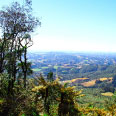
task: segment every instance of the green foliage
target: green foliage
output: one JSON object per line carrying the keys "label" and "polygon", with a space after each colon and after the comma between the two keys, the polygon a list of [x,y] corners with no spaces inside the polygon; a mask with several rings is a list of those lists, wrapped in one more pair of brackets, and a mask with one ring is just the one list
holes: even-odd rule
{"label": "green foliage", "polygon": [[27,116],[24,114],[20,115],[23,116]]}
{"label": "green foliage", "polygon": [[48,81],[53,81],[54,80],[53,77],[53,72],[49,72],[47,76]]}
{"label": "green foliage", "polygon": [[[43,106],[46,113],[51,116],[60,115],[58,116],[62,115],[60,116],[64,115],[62,116],[68,115],[69,112],[69,116],[75,116],[76,113],[78,115],[80,113],[78,109],[78,105],[76,103],[76,98],[83,95],[79,95],[81,94],[81,91],[76,91],[74,86],[72,87],[71,87],[66,84],[63,85],[59,83],[58,79],[52,81],[46,80],[41,76],[38,79],[38,85],[40,86],[36,86],[32,89],[33,93],[34,91],[38,97],[42,98],[43,102]],[[48,76],[50,74],[49,72]]]}
{"label": "green foliage", "polygon": [[48,116],[48,115],[44,113],[44,115],[42,116]]}
{"label": "green foliage", "polygon": [[[52,81],[46,80],[41,74],[39,78],[38,76],[35,80],[34,79],[30,79],[28,80],[27,89],[23,89],[23,84],[18,85],[17,81],[14,86],[12,91],[12,95],[7,96],[7,92],[3,92],[5,94],[0,94],[0,115],[14,116],[40,116],[40,113],[46,116],[90,116],[88,115],[97,116],[107,116],[107,114],[113,116],[115,115],[116,105],[115,106],[116,98],[116,94],[114,91],[114,95],[112,98],[106,99],[107,97],[100,96],[100,92],[104,91],[103,90],[92,88],[87,88],[83,90],[83,92],[86,96],[83,96],[83,94],[81,94],[82,91],[78,91],[76,89],[73,85],[72,87],[68,84],[61,84],[58,79]],[[4,77],[8,75],[3,74],[0,76],[4,79],[7,79]],[[0,91],[2,93],[4,87],[2,82],[3,85],[1,86],[0,87],[3,87]],[[96,104],[99,102],[102,104],[102,107]],[[1,81],[3,82],[5,83],[9,80],[4,80],[6,81]],[[83,105],[80,104],[80,101],[83,102]],[[36,85],[34,85],[34,81],[36,81]],[[105,103],[105,100],[110,101]],[[4,89],[4,91],[7,91],[7,89]],[[85,101],[83,101],[79,100],[81,99]],[[100,97],[95,97],[98,96]]]}
{"label": "green foliage", "polygon": [[[26,91],[23,87],[23,85],[18,85],[18,84],[17,82],[13,88],[12,93],[12,94],[7,96],[7,94],[3,96],[3,94],[0,94],[0,98],[2,98],[1,101],[2,101],[0,105],[0,115],[11,116],[15,116],[13,115],[18,116],[20,114],[27,116],[38,116],[39,114],[39,112],[37,112],[36,105],[33,101],[34,101],[34,97],[30,89],[30,88],[29,86],[27,90]],[[2,92],[1,90],[0,92]]]}

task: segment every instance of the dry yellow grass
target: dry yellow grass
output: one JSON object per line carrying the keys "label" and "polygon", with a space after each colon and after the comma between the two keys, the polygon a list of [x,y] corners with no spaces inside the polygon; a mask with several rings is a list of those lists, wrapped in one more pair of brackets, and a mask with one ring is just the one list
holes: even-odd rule
{"label": "dry yellow grass", "polygon": [[95,85],[96,80],[93,80],[86,82],[80,84],[86,87],[92,86]]}
{"label": "dry yellow grass", "polygon": [[[89,87],[95,85],[95,83],[97,79],[93,80],[86,82],[80,84],[84,86],[86,87]],[[98,79],[101,81],[109,80],[112,80],[112,77],[108,78],[105,77],[103,78]]]}
{"label": "dry yellow grass", "polygon": [[85,77],[86,78],[77,78],[70,80],[62,81],[65,83],[72,83],[77,81],[89,79]]}
{"label": "dry yellow grass", "polygon": [[108,79],[105,77],[103,78],[98,79],[101,81],[104,81]]}
{"label": "dry yellow grass", "polygon": [[[72,83],[77,82],[81,80],[86,80],[90,78],[85,78],[87,77],[83,78],[76,78],[71,80],[61,81],[64,83]],[[81,83],[81,85],[86,86],[84,87],[89,87],[95,85],[95,83],[97,79],[96,79],[94,80],[93,80],[86,82]],[[112,82],[112,77],[109,78],[105,77],[103,78],[99,78],[100,81],[111,80]]]}
{"label": "dry yellow grass", "polygon": [[89,78],[75,78],[77,79],[72,79],[71,82],[74,82],[78,80],[85,80]]}
{"label": "dry yellow grass", "polygon": [[105,93],[101,93],[101,95],[106,96],[111,96],[115,95],[111,92],[107,92]]}
{"label": "dry yellow grass", "polygon": [[112,77],[108,78],[104,77],[105,78],[101,78],[98,80],[102,81],[109,80],[107,79],[112,80]]}

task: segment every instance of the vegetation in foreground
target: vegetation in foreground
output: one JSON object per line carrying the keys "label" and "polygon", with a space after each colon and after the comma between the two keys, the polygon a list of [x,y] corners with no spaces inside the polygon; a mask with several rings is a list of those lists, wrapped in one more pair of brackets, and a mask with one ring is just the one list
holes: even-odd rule
{"label": "vegetation in foreground", "polygon": [[[51,116],[99,116],[115,116],[116,114],[116,104],[115,106],[116,99],[116,95],[115,93],[111,99],[110,100],[112,101],[108,102],[108,99],[105,103],[104,101],[104,106],[100,108],[99,106],[99,108],[90,102],[88,97],[83,94],[82,95],[82,90],[78,90],[77,91],[76,86],[69,86],[68,83],[62,84],[59,80],[58,78],[54,79],[53,78],[53,74],[54,73],[50,72],[47,77],[46,79],[41,75],[38,77],[32,79],[28,79],[27,81],[26,88],[24,88],[23,81],[24,80],[20,80],[20,85],[17,81],[12,89],[12,93],[8,95],[8,83],[7,74],[1,74],[0,77],[1,82],[0,85],[0,115],[3,116]],[[80,100],[78,99],[85,99],[84,103],[80,106]],[[90,98],[93,99],[95,98]],[[99,102],[100,98],[98,101]],[[88,101],[87,103],[85,102]]]}

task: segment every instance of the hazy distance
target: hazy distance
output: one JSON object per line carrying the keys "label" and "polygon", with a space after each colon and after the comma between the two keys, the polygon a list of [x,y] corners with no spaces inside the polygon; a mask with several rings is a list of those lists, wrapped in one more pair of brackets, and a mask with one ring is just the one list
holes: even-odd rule
{"label": "hazy distance", "polygon": [[[33,0],[33,13],[40,19],[42,24],[41,27],[37,28],[32,36],[33,40],[34,40],[34,44],[30,49],[30,51],[90,51],[95,52],[93,51],[104,52],[116,52],[116,4],[116,0]],[[0,8],[1,6],[10,4],[13,1],[17,1],[15,0],[4,0],[4,2],[0,0]],[[16,0],[23,4],[25,0]]]}

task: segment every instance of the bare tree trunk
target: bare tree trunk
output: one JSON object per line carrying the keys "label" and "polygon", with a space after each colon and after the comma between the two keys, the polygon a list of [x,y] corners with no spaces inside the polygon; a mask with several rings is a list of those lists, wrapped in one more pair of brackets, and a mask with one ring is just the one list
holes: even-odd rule
{"label": "bare tree trunk", "polygon": [[26,89],[26,84],[27,72],[27,48],[25,48],[24,55],[24,68],[25,66],[24,75],[24,86]]}

